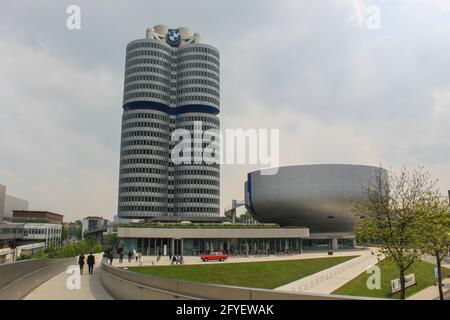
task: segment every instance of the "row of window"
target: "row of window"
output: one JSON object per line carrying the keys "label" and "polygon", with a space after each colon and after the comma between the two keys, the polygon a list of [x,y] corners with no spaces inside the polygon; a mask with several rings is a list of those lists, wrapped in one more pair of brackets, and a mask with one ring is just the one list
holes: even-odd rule
{"label": "row of window", "polygon": [[[153,206],[130,205],[129,205],[125,205],[123,206],[119,206],[119,212],[139,212],[143,214],[148,213],[153,213],[155,212],[163,214],[167,212],[165,207]],[[219,213],[219,208],[213,207],[187,207],[185,208],[176,208],[175,212],[176,211],[182,213]],[[168,210],[170,213],[172,208],[169,207]]]}
{"label": "row of window", "polygon": [[178,79],[181,79],[189,77],[205,77],[211,79],[213,79],[217,81],[217,83],[220,83],[220,77],[216,74],[211,72],[200,70],[193,70],[189,71],[177,72]]}
{"label": "row of window", "polygon": [[204,179],[177,179],[177,185],[189,185],[187,184],[194,185],[207,185],[220,187],[220,181],[216,180],[210,180],[206,178]]}
{"label": "row of window", "polygon": [[158,187],[150,186],[124,186],[126,187],[121,187],[120,186],[119,191],[123,193],[140,192],[147,192],[160,193],[164,193],[164,195],[167,191],[167,188]]}
{"label": "row of window", "polygon": [[125,91],[127,91],[143,89],[157,90],[166,93],[168,98],[169,98],[170,94],[170,87],[163,86],[158,84],[150,83],[130,83],[132,84],[127,84],[125,87]]}
{"label": "row of window", "polygon": [[219,199],[205,198],[177,198],[176,202],[180,204],[196,203],[215,204],[220,204],[220,200]]}
{"label": "row of window", "polygon": [[[215,195],[219,196],[220,194],[220,190],[218,189],[213,189],[195,188],[177,188],[176,191],[177,194],[202,194]],[[173,194],[173,190],[169,190],[172,191]]]}
{"label": "row of window", "polygon": [[133,130],[131,131],[126,131],[122,133],[122,137],[124,138],[138,136],[143,136],[160,138],[165,139],[169,139],[169,137],[167,133],[157,132],[158,131],[144,130]]}
{"label": "row of window", "polygon": [[216,97],[219,99],[220,99],[220,95],[219,91],[205,87],[185,87],[177,90],[177,93],[178,95],[195,93],[202,93],[211,95]]}
{"label": "row of window", "polygon": [[218,51],[212,49],[207,47],[199,46],[185,46],[187,47],[183,47],[178,50],[178,55],[181,56],[185,54],[192,53],[205,53],[210,54],[214,56],[218,59],[220,58],[219,55]]}
{"label": "row of window", "polygon": [[140,64],[153,65],[157,65],[165,67],[166,69],[170,69],[171,68],[171,64],[167,62],[159,60],[160,59],[144,58],[133,58],[135,59],[127,60],[125,68],[127,69],[128,68],[135,65]]}
{"label": "row of window", "polygon": [[164,95],[159,93],[153,92],[134,92],[136,93],[132,93],[126,94],[124,96],[124,101],[131,100],[129,99],[144,98],[152,98],[161,100],[166,101],[169,99],[169,96],[164,94]]}
{"label": "row of window", "polygon": [[120,196],[119,199],[120,202],[157,202],[164,203],[167,201],[167,197],[147,196]]}
{"label": "row of window", "polygon": [[196,78],[192,79],[189,79],[181,80],[177,82],[177,85],[181,87],[181,86],[190,85],[206,85],[211,86],[217,89],[218,90],[220,90],[220,87],[218,83],[217,82],[206,79],[203,79]]}
{"label": "row of window", "polygon": [[[121,168],[120,173],[123,174],[143,174],[147,173],[148,174],[152,174],[167,175],[167,169],[154,168],[146,167],[134,167],[130,168]],[[137,181],[128,181],[131,182],[139,182]],[[165,166],[164,163],[163,166]]]}
{"label": "row of window", "polygon": [[216,64],[218,67],[220,63],[219,60],[219,59],[207,55],[189,54],[190,55],[185,55],[181,56],[177,59],[177,63],[183,63],[187,61],[198,60],[202,60],[210,62]]}
{"label": "row of window", "polygon": [[[122,147],[137,146],[150,146],[154,147],[156,146],[155,143],[160,143],[160,141],[148,140],[125,140],[123,141],[122,142]],[[167,143],[164,143],[158,146],[162,148],[160,149],[166,150],[167,148]]]}
{"label": "row of window", "polygon": [[148,66],[136,66],[138,67],[127,68],[125,72],[125,80],[127,80],[127,77],[131,76],[132,74],[139,73],[143,73],[147,74],[152,73],[156,74],[163,75],[167,78],[170,79],[171,75],[170,71],[166,69],[158,67]]}
{"label": "row of window", "polygon": [[121,153],[122,156],[137,155],[155,155],[163,157],[168,157],[169,155],[168,151],[151,149],[129,149],[127,150],[122,150]]}
{"label": "row of window", "polygon": [[124,113],[123,117],[123,121],[126,121],[134,119],[150,119],[155,120],[168,121],[169,117],[165,114],[150,112],[141,112],[135,113],[137,112],[133,112],[131,113]]}
{"label": "row of window", "polygon": [[162,159],[146,158],[132,158],[128,159],[121,159],[121,163],[122,165],[139,164],[151,164],[163,166],[167,165],[167,159],[161,160]]}
{"label": "row of window", "polygon": [[217,75],[220,74],[219,68],[216,66],[208,63],[194,62],[189,62],[191,63],[187,63],[179,65],[178,66],[178,71],[182,71],[182,70],[195,68],[204,69],[210,70],[215,72]]}
{"label": "row of window", "polygon": [[125,83],[129,83],[137,81],[154,81],[162,83],[170,87],[171,85],[171,81],[168,79],[167,78],[156,75],[150,74],[143,75],[139,74],[140,75],[135,75],[131,76],[126,79]]}
{"label": "row of window", "polygon": [[183,97],[178,97],[177,101],[178,103],[179,104],[188,102],[193,101],[198,101],[211,104],[218,106],[220,105],[220,103],[219,99],[214,98],[206,96],[185,96]]}
{"label": "row of window", "polygon": [[186,122],[195,122],[193,121],[205,122],[213,124],[217,126],[220,126],[220,122],[218,118],[215,116],[208,116],[204,115],[204,116],[195,115],[195,116],[187,114],[184,114],[176,118],[177,125]]}
{"label": "row of window", "polygon": [[129,51],[126,57],[127,60],[135,57],[142,56],[147,56],[158,57],[165,60],[170,61],[171,57],[171,55],[169,55],[160,51],[156,50],[136,50],[131,52]]}
{"label": "row of window", "polygon": [[122,130],[139,127],[146,127],[159,129],[168,131],[170,129],[169,124],[165,123],[155,122],[147,121],[143,122],[139,121],[137,122],[131,122],[123,123],[122,128]]}
{"label": "row of window", "polygon": [[188,175],[197,175],[214,176],[219,178],[220,177],[220,173],[221,172],[217,171],[202,169],[186,169],[184,170],[177,170],[176,173],[177,176]]}
{"label": "row of window", "polygon": [[[120,178],[120,182],[121,184],[130,183],[146,183],[163,184],[163,185],[167,183],[167,178],[147,177],[137,176],[139,177],[122,177]],[[166,173],[163,174],[167,174],[167,171]]]}
{"label": "row of window", "polygon": [[153,48],[161,50],[171,55],[171,51],[172,52],[170,48],[164,45],[155,42],[151,42],[145,41],[147,42],[138,42],[128,45],[128,51],[130,51],[139,48]]}

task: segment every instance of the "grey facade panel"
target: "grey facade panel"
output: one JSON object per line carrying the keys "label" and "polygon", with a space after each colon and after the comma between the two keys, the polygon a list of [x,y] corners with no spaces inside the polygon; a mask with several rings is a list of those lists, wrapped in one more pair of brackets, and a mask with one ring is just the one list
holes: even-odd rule
{"label": "grey facade panel", "polygon": [[352,233],[358,219],[352,212],[353,203],[362,199],[363,195],[363,188],[368,186],[369,181],[380,168],[371,166],[338,164],[326,164],[322,165],[304,165],[280,167],[278,173],[271,175],[265,175],[258,171],[248,173],[248,180],[245,184],[245,199],[247,209],[258,222],[277,223],[283,226],[304,226],[310,229],[310,233]]}

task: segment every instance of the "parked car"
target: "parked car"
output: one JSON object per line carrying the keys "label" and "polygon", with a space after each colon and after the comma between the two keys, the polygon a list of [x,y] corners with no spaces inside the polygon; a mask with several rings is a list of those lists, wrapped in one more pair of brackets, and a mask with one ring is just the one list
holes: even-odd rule
{"label": "parked car", "polygon": [[212,261],[223,261],[227,259],[228,259],[228,255],[224,254],[221,252],[214,252],[216,253],[206,254],[208,255],[203,255],[200,257],[202,261],[206,262],[211,260]]}

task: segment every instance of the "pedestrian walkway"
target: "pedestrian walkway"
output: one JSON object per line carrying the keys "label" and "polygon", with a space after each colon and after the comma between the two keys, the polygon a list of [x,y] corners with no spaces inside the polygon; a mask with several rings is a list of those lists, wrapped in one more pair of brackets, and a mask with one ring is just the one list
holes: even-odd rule
{"label": "pedestrian walkway", "polygon": [[[63,272],[54,277],[37,288],[24,298],[24,300],[110,300],[112,299],[102,286],[99,267],[101,263],[102,254],[96,254],[96,263],[94,267],[93,275],[89,275],[87,265],[85,265],[83,274],[81,276],[81,284],[80,289],[69,289],[66,284],[67,280],[71,275]],[[74,258],[74,264],[76,268],[78,268],[76,258]]]}
{"label": "pedestrian walkway", "polygon": [[[301,254],[283,255],[258,256],[254,255],[235,257],[232,256],[223,262],[214,261],[204,262],[201,260],[199,256],[184,256],[183,258],[184,264],[194,265],[199,264],[212,264],[216,263],[220,264],[229,263],[255,262],[274,261],[297,260],[303,259],[326,258],[330,258],[327,251],[305,251]],[[113,266],[117,267],[144,266],[155,266],[172,265],[169,256],[162,256],[158,262],[156,256],[141,256],[141,263],[137,262],[133,259],[128,263],[128,257],[124,257],[123,263],[120,263],[116,255],[113,261]],[[362,249],[351,249],[337,251],[330,257],[354,256],[358,256],[366,253],[369,251]]]}
{"label": "pedestrian walkway", "polygon": [[[439,293],[437,285],[433,285],[426,288],[414,294],[407,298],[407,300],[432,300],[439,299]],[[446,294],[450,292],[450,278],[445,278],[447,279],[443,279],[443,288],[444,296],[446,296]]]}
{"label": "pedestrian walkway", "polygon": [[[407,298],[407,300],[432,300],[439,299],[439,294],[437,286],[433,285],[426,288],[418,292]],[[450,278],[446,278],[442,280],[443,286],[444,296],[447,300],[450,293]],[[432,256],[428,255],[422,255],[421,260],[437,265],[436,264],[436,258]],[[446,261],[442,261],[441,264],[442,268],[450,268],[450,264]]]}
{"label": "pedestrian walkway", "polygon": [[365,271],[370,267],[378,263],[378,260],[375,249],[365,251],[358,257],[353,259],[332,267],[321,271],[310,276],[300,279],[277,288],[274,290],[297,292],[317,293],[324,294],[330,294]]}

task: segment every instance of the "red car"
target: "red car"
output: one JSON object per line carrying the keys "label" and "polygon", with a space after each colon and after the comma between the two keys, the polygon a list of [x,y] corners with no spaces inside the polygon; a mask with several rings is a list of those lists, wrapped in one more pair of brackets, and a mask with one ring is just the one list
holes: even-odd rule
{"label": "red car", "polygon": [[212,260],[224,261],[224,260],[228,259],[228,255],[224,254],[220,252],[215,252],[217,253],[213,253],[206,255],[204,255],[200,257],[202,261],[206,262]]}

